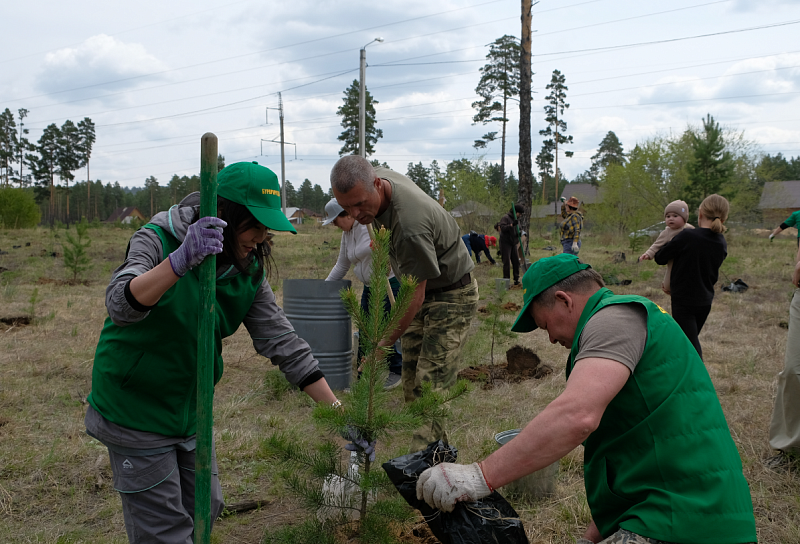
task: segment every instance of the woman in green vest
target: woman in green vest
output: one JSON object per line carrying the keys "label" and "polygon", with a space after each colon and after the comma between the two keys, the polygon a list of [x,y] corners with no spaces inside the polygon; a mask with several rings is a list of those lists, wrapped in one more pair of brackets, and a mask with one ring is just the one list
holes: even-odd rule
{"label": "woman in green vest", "polygon": [[[235,163],[218,173],[218,217],[199,218],[199,193],[192,193],[166,212],[160,212],[131,238],[124,263],[116,269],[105,295],[108,315],[97,346],[92,375],[92,389],[85,421],[88,433],[108,447],[113,474],[113,486],[121,495],[126,529],[130,543],[191,544],[193,535],[196,413],[196,368],[199,301],[199,280],[196,268],[207,255],[217,254],[214,384],[223,376],[222,339],[233,334],[244,322],[257,351],[277,365],[289,380],[316,401],[339,405],[306,342],[298,337],[276,301],[268,282],[271,256],[267,230],[296,232],[281,211],[279,182],[273,172],[255,163]],[[212,520],[219,516],[224,506],[214,453],[212,460]]]}

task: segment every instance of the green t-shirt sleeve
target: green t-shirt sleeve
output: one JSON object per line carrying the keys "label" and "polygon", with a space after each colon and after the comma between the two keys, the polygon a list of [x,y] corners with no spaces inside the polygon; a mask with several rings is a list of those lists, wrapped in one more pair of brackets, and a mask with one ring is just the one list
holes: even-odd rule
{"label": "green t-shirt sleeve", "polygon": [[398,268],[403,275],[413,275],[418,281],[437,278],[441,275],[433,239],[427,233],[405,237],[395,245],[395,257]]}
{"label": "green t-shirt sleeve", "polygon": [[797,212],[792,213],[783,223],[787,225],[787,227],[792,227],[797,226],[798,222],[800,219],[800,211],[795,211]]}

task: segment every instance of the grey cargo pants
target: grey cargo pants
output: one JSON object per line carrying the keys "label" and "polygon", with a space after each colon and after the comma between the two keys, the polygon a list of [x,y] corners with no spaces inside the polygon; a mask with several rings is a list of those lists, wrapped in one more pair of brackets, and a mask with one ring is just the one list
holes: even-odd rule
{"label": "grey cargo pants", "polygon": [[[192,544],[195,491],[195,450],[187,451],[177,448],[166,452],[143,456],[118,453],[109,449],[114,488],[120,493],[126,530],[130,544]],[[224,507],[221,487],[219,482],[215,451],[212,451],[211,512],[212,523],[221,513]]]}

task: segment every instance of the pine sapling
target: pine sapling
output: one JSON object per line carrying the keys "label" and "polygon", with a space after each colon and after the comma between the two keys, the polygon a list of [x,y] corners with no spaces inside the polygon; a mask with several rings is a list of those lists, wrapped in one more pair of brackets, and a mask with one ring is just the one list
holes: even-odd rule
{"label": "pine sapling", "polygon": [[494,354],[495,345],[500,345],[516,338],[516,334],[511,331],[512,323],[503,318],[503,311],[502,304],[506,297],[507,291],[503,291],[495,294],[493,302],[489,302],[486,307],[489,315],[481,324],[481,330],[489,335],[491,340],[490,357],[491,364],[490,369],[490,383],[493,387],[496,373]]}
{"label": "pine sapling", "polygon": [[69,231],[66,232],[66,236],[67,242],[62,245],[64,253],[64,260],[65,266],[73,273],[72,282],[76,281],[79,274],[91,268],[91,260],[86,249],[91,245],[91,241],[88,237],[88,232],[89,224],[84,216],[81,221],[75,225],[77,236],[73,237]]}
{"label": "pine sapling", "polygon": [[[393,486],[383,470],[376,470],[373,449],[394,432],[414,430],[427,421],[443,419],[449,413],[445,403],[467,392],[466,382],[460,382],[447,392],[434,392],[429,383],[423,384],[423,396],[397,410],[390,405],[392,394],[383,387],[389,373],[387,359],[390,346],[385,346],[411,302],[417,283],[413,278],[403,276],[395,305],[388,314],[384,311],[389,265],[389,232],[381,228],[373,242],[372,265],[368,311],[364,312],[353,288],[341,291],[345,307],[359,329],[364,355],[360,362],[361,378],[351,385],[350,392],[339,396],[344,406],[336,408],[320,403],[314,408],[313,417],[324,428],[353,442],[356,449],[355,461],[357,469],[342,461],[342,451],[334,441],[328,440],[311,452],[279,432],[266,440],[263,449],[266,455],[280,460],[289,466],[287,484],[317,516],[296,527],[268,534],[265,542],[331,541],[331,534],[337,534],[349,542],[353,537],[362,542],[395,542],[389,521],[401,522],[413,519],[413,514]],[[334,496],[330,491],[332,481],[340,483],[349,497]]]}

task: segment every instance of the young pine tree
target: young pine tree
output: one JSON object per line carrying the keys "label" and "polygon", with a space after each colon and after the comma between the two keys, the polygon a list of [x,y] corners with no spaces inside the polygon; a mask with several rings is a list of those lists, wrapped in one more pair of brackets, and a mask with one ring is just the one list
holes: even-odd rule
{"label": "young pine tree", "polygon": [[66,232],[67,243],[63,244],[64,258],[65,265],[73,274],[72,280],[76,281],[79,275],[91,267],[91,260],[87,252],[87,248],[91,245],[91,241],[88,237],[87,233],[89,226],[88,222],[84,216],[79,223],[76,223],[76,230],[77,236],[73,237],[69,231]]}
{"label": "young pine tree", "polygon": [[[340,409],[320,404],[314,408],[313,416],[317,423],[332,434],[343,436],[353,441],[356,452],[355,466],[342,462],[342,450],[333,440],[327,440],[312,450],[283,434],[276,433],[265,441],[263,452],[287,465],[287,483],[290,489],[299,495],[309,509],[317,514],[298,526],[271,532],[265,536],[265,543],[361,541],[365,543],[395,543],[393,523],[402,523],[413,518],[413,513],[375,461],[374,448],[393,432],[417,429],[424,421],[440,420],[448,415],[445,403],[467,392],[466,382],[460,382],[445,394],[432,391],[430,385],[424,386],[422,397],[398,410],[391,408],[389,403],[392,393],[382,389],[389,372],[386,360],[388,348],[380,346],[381,341],[390,337],[410,304],[417,283],[413,278],[403,277],[396,302],[390,313],[384,313],[383,303],[387,290],[389,232],[382,228],[373,241],[372,270],[370,281],[369,313],[363,311],[353,288],[341,292],[345,307],[359,328],[365,355],[360,363],[361,376],[341,398],[343,405]],[[332,484],[338,484],[340,493],[331,493]]]}

